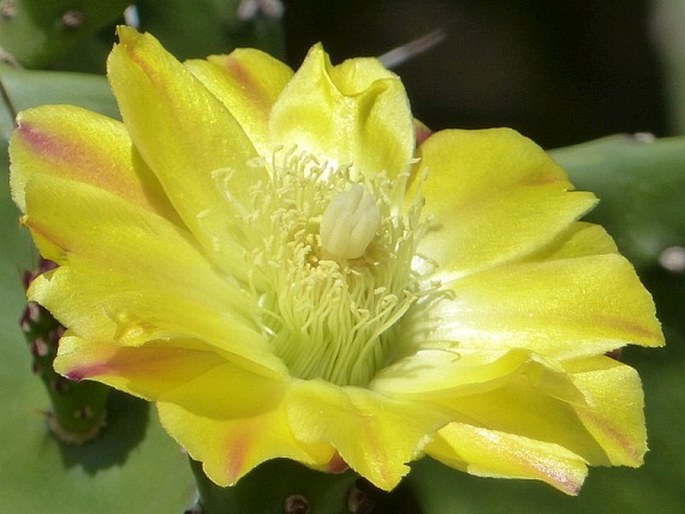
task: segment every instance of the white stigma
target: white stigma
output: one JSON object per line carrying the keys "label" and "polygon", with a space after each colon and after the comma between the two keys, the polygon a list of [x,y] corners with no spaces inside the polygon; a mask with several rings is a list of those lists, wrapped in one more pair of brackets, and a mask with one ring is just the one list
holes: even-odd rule
{"label": "white stigma", "polygon": [[353,184],[349,190],[339,193],[333,198],[323,214],[320,226],[320,235],[323,249],[332,256],[342,259],[354,259],[362,256],[374,238],[381,224],[381,214],[373,196],[366,191],[364,187],[358,184]]}

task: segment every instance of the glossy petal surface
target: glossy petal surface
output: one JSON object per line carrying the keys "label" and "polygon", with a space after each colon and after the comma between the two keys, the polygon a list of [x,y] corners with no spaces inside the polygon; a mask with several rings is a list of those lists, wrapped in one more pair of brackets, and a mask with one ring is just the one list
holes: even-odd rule
{"label": "glossy petal surface", "polygon": [[415,403],[397,401],[360,388],[350,387],[341,388],[322,381],[296,382],[293,387],[293,395],[289,405],[288,419],[296,437],[308,443],[328,443],[337,450],[344,461],[357,472],[385,490],[391,490],[410,469],[405,464],[417,457],[427,442],[426,434],[431,433],[446,421],[443,416]]}
{"label": "glossy petal surface", "polygon": [[642,465],[644,455],[647,450],[645,424],[643,410],[644,404],[641,380],[636,371],[631,367],[604,356],[600,356],[571,362],[566,367],[572,372],[574,382],[589,395],[590,400],[587,405],[576,405],[575,409],[580,420],[591,434],[607,453],[608,465],[624,465],[635,467]]}
{"label": "glossy petal surface", "polygon": [[124,122],[137,150],[156,175],[168,197],[189,229],[203,246],[216,265],[235,274],[240,274],[240,266],[234,265],[241,228],[235,216],[242,212],[241,199],[247,192],[249,181],[259,179],[259,170],[249,166],[249,162],[257,153],[234,116],[180,63],[164,50],[154,38],[123,27],[119,29],[120,42],[111,53],[108,62],[108,76],[121,111]]}
{"label": "glossy petal surface", "polygon": [[263,155],[267,155],[273,150],[269,132],[269,119],[273,105],[293,75],[292,70],[281,62],[260,51],[252,49],[237,49],[228,55],[218,56],[211,56],[206,60],[192,60],[185,63],[190,72],[208,88],[225,106],[237,120],[255,147]]}
{"label": "glossy petal surface", "polygon": [[537,352],[557,358],[568,358],[605,352],[623,346],[629,342],[651,347],[663,344],[660,328],[654,317],[654,307],[650,295],[638,286],[638,280],[631,265],[618,255],[608,254],[547,261],[537,261],[503,266],[449,282],[448,286],[454,293],[454,299],[437,307],[443,322],[436,337],[460,342],[468,347],[495,348],[525,347]]}
{"label": "glossy petal surface", "polygon": [[470,473],[482,476],[534,479],[542,480],[569,494],[577,494],[586,474],[586,465],[583,459],[556,444],[530,440],[523,437],[460,423],[452,423],[440,431],[438,436],[427,450],[428,454],[448,465],[466,470]]}
{"label": "glossy petal surface", "polygon": [[114,120],[81,108],[65,105],[55,106],[43,106],[22,112],[18,119],[18,128],[13,135],[11,149],[13,159],[23,163],[19,171],[12,174],[13,199],[22,210],[26,208],[25,191],[26,184],[34,173],[43,173],[89,184],[122,197],[135,205],[147,208],[174,221],[178,220],[177,216],[150,170],[140,162],[131,162],[132,143],[124,125]]}
{"label": "glossy petal surface", "polygon": [[[282,365],[272,357],[263,338],[246,325],[240,313],[244,297],[211,266],[185,232],[166,220],[104,191],[79,182],[45,176],[28,184],[26,198],[31,213],[25,220],[43,254],[64,265],[50,275],[44,275],[32,285],[31,298],[49,307],[62,323],[97,340],[118,340],[121,344],[136,345],[150,338],[167,337],[179,334],[201,337],[222,349],[255,362],[257,369],[265,365],[282,370]],[[233,315],[227,315],[222,306],[233,305]],[[149,243],[141,246],[128,244],[136,240],[145,240]],[[69,211],[61,212],[61,205],[71,204]],[[91,220],[89,224],[82,224],[83,219]]]}
{"label": "glossy petal surface", "polygon": [[426,199],[425,214],[429,216],[430,228],[419,249],[439,262],[444,273],[458,276],[489,268],[522,257],[548,244],[573,222],[591,208],[596,201],[592,194],[581,192],[568,193],[573,189],[562,169],[535,144],[512,130],[504,129],[492,129],[481,131],[442,131],[431,136],[421,145],[419,153],[421,159],[416,176],[429,175],[422,189]]}
{"label": "glossy petal surface", "polygon": [[96,379],[117,388],[149,400],[171,403],[181,406],[200,416],[230,418],[260,414],[278,404],[285,390],[282,380],[267,378],[233,364],[209,346],[193,340],[179,338],[172,344],[162,340],[152,341],[140,347],[124,347],[110,343],[97,343],[68,335],[61,340],[60,356],[55,361],[56,369],[74,379]]}
{"label": "glossy petal surface", "polygon": [[414,150],[414,132],[412,119],[404,89],[397,76],[387,70],[376,59],[352,59],[334,68],[321,46],[312,47],[304,62],[275,104],[271,114],[270,127],[274,143],[287,147],[294,145],[322,160],[328,160],[340,166],[351,165],[359,174],[370,174],[385,171],[391,176],[406,171]]}
{"label": "glossy petal surface", "polygon": [[192,407],[184,407],[175,402],[158,402],[157,407],[161,422],[168,432],[185,448],[194,459],[202,461],[205,474],[216,483],[225,486],[234,484],[246,473],[264,461],[275,458],[289,458],[314,467],[323,468],[334,454],[329,445],[304,444],[294,439],[283,404],[279,402],[263,412],[250,416],[229,416],[221,417],[201,415]]}

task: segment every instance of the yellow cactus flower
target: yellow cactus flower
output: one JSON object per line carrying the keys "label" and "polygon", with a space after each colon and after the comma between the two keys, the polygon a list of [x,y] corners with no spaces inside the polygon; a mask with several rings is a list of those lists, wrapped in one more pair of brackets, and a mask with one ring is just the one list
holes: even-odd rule
{"label": "yellow cactus flower", "polygon": [[408,463],[427,455],[455,468],[479,475],[542,480],[569,494],[576,494],[590,465],[640,465],[646,449],[642,391],[636,371],[604,354],[628,344],[656,347],[664,343],[651,298],[603,228],[577,220],[597,202],[591,193],[574,191],[563,170],[535,144],[512,130],[446,130],[431,134],[413,119],[401,81],[374,59],[358,57],[333,67],[320,45],[313,46],[298,72],[252,48],[180,64],[151,36],[120,27],[119,40],[108,60],[108,75],[124,122],[71,106],[45,106],[22,112],[11,145],[11,192],[42,254],[60,266],[35,280],[28,297],[48,308],[68,330],[60,343],[55,369],[71,378],[96,380],[156,403],[161,423],[218,485],[231,485],[264,460],[285,457],[329,473],[351,468],[382,489],[391,490],[409,470]]}

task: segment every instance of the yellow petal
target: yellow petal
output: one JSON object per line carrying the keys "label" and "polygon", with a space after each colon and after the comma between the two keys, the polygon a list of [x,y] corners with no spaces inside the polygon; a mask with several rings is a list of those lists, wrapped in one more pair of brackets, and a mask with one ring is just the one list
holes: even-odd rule
{"label": "yellow petal", "polygon": [[538,252],[527,257],[525,261],[557,260],[568,258],[596,255],[619,253],[616,244],[602,226],[585,222],[575,222],[563,233],[549,245],[543,248]]}
{"label": "yellow petal", "polygon": [[328,160],[340,166],[352,164],[356,173],[369,174],[385,171],[392,176],[407,170],[414,151],[414,136],[413,121],[404,89],[398,77],[384,68],[377,59],[351,59],[336,67],[332,66],[328,57],[320,45],[315,45],[274,106],[271,118],[271,133],[274,143],[290,147],[294,145],[322,160]]}
{"label": "yellow petal", "polygon": [[211,347],[196,341],[178,338],[161,341],[153,341],[138,347],[122,347],[116,344],[88,340],[68,334],[61,339],[54,365],[57,372],[76,380],[87,379],[96,380],[126,392],[149,400],[169,402],[191,410],[198,415],[216,417],[233,417],[257,415],[271,409],[280,402],[285,390],[285,382],[280,377],[268,378],[251,372],[226,360]]}
{"label": "yellow petal", "polygon": [[286,457],[323,469],[334,458],[334,450],[328,445],[304,445],[294,440],[287,424],[283,403],[287,383],[281,380],[270,380],[253,374],[224,360],[211,349],[190,341],[155,341],[141,347],[127,348],[105,343],[96,343],[67,335],[60,341],[60,353],[55,362],[56,370],[74,379],[94,379],[135,395],[158,402],[160,418],[164,427],[195,459],[202,460],[209,477],[220,485],[231,485],[256,465],[271,458]]}
{"label": "yellow petal", "polygon": [[264,337],[249,326],[252,303],[210,264],[186,232],[163,218],[103,190],[82,183],[46,175],[35,175],[26,187],[27,211],[26,224],[33,232],[43,254],[61,265],[59,269],[37,279],[29,290],[30,298],[48,307],[63,324],[92,339],[117,341],[123,344],[139,344],[151,338],[180,334],[191,335],[211,342],[226,351],[277,370],[284,366],[273,355]]}
{"label": "yellow petal", "polygon": [[435,439],[426,449],[427,454],[449,466],[464,470],[474,475],[491,477],[532,479],[541,480],[568,494],[577,494],[587,473],[585,461],[579,456],[554,443],[538,441],[507,433],[456,422],[448,425],[439,431]]}
{"label": "yellow petal", "polygon": [[169,203],[156,178],[142,162],[135,166],[131,159],[131,141],[122,123],[75,106],[57,105],[39,107],[23,111],[17,118],[18,126],[12,137],[9,148],[12,165],[11,183],[13,199],[22,211],[26,210],[25,195],[26,184],[34,174],[49,174],[87,183],[115,194],[138,206],[147,208],[173,221],[178,221],[177,215]]}
{"label": "yellow petal", "polygon": [[646,438],[641,385],[637,373],[630,367],[603,356],[589,357],[564,363],[570,378],[587,399],[586,403],[561,401],[547,394],[545,390],[522,377],[495,391],[471,396],[436,399],[432,400],[443,408],[451,409],[457,419],[469,420],[473,424],[501,432],[558,445],[581,457],[591,465],[618,465],[639,466],[646,451]]}
{"label": "yellow petal", "polygon": [[415,176],[422,177],[426,171],[429,176],[421,189],[427,201],[423,212],[431,221],[431,229],[418,247],[420,252],[437,261],[445,272],[458,276],[484,269],[527,255],[549,244],[574,221],[590,209],[597,202],[593,194],[580,192],[569,192],[572,188],[563,171],[545,152],[528,139],[509,129],[492,129],[473,131],[449,130],[433,134],[419,148],[420,164]]}
{"label": "yellow petal", "polygon": [[514,378],[498,389],[479,394],[451,397],[447,395],[431,398],[430,402],[452,413],[453,421],[462,421],[472,425],[558,445],[581,457],[591,465],[610,465],[610,458],[596,437],[588,430],[576,411],[583,408],[594,409],[592,394],[587,391],[568,374],[566,381],[571,381],[584,397],[584,401],[575,401],[571,398],[560,398],[556,393],[559,389],[557,384],[552,383],[551,395],[546,385],[550,382],[544,381],[540,382],[523,375]]}
{"label": "yellow petal", "polygon": [[628,344],[659,347],[664,341],[650,295],[640,283],[631,265],[619,255],[606,254],[566,259],[507,265],[452,281],[445,285],[454,293],[454,298],[437,304],[433,313],[441,321],[432,339],[457,341],[469,348],[526,348],[541,354],[563,359],[584,355],[597,355]]}
{"label": "yellow petal", "polygon": [[[235,417],[231,418],[199,415],[191,408],[184,407],[174,403],[161,402],[157,404],[159,416],[163,426],[189,454],[194,459],[202,462],[204,471],[211,480],[221,486],[233,485],[245,474],[264,461],[275,458],[289,458],[313,467],[322,467],[334,458],[334,451],[329,445],[315,444],[304,444],[294,439],[288,423],[287,415],[282,402],[259,414],[249,417]],[[227,396],[234,397],[233,391],[223,391]]]}
{"label": "yellow petal", "polygon": [[638,373],[631,367],[604,356],[595,356],[566,363],[567,369],[573,373],[573,380],[590,398],[589,405],[574,405],[580,420],[605,451],[611,465],[623,465],[638,467],[643,463],[643,456],[647,450],[642,387]]}
{"label": "yellow petal", "polygon": [[196,338],[209,345],[226,359],[254,372],[268,376],[278,376],[286,373],[284,365],[273,353],[266,339],[252,328],[222,312],[222,304],[204,305],[177,292],[155,284],[137,282],[135,278],[98,272],[98,267],[80,263],[66,266],[36,279],[29,292],[29,298],[48,307],[61,322],[93,340],[111,340],[122,346],[139,346],[151,340],[184,337]]}
{"label": "yellow petal", "polygon": [[187,226],[206,250],[216,265],[239,276],[244,270],[237,248],[245,227],[241,201],[248,197],[248,188],[260,175],[260,169],[249,166],[248,162],[257,154],[239,124],[220,101],[211,93],[180,63],[164,50],[157,40],[148,34],[142,35],[127,27],[118,27],[120,43],[113,48],[108,61],[108,76],[125,124],[140,155],[155,173],[172,203]]}
{"label": "yellow petal", "polygon": [[380,488],[391,490],[409,470],[406,464],[418,456],[427,440],[427,436],[446,422],[445,416],[412,402],[402,402],[390,399],[363,388],[351,387],[341,387],[319,380],[295,381],[288,407],[288,419],[296,438],[310,444],[330,444],[337,450],[342,458],[350,467]]}
{"label": "yellow petal", "polygon": [[544,389],[547,394],[573,402],[584,403],[584,396],[572,383],[562,368],[554,363],[543,361],[528,351],[521,349],[506,351],[492,351],[484,349],[472,350],[460,347],[452,349],[434,349],[420,350],[415,354],[381,370],[370,383],[369,388],[390,397],[422,402],[440,399],[450,402],[457,402],[459,397],[495,390],[515,379],[525,376],[533,386]]}
{"label": "yellow petal", "polygon": [[266,156],[273,150],[269,138],[268,120],[274,103],[293,74],[289,67],[265,53],[255,49],[236,49],[229,55],[210,56],[207,60],[192,60],[184,63],[191,73],[205,85],[226,107],[236,119],[261,155]]}

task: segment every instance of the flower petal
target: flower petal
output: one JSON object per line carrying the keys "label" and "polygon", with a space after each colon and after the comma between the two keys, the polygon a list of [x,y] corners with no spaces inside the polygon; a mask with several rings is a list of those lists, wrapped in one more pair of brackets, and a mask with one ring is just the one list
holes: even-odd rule
{"label": "flower petal", "polygon": [[642,386],[638,373],[631,367],[605,356],[596,356],[566,363],[567,369],[573,373],[573,381],[592,399],[588,405],[578,405],[574,407],[581,421],[607,454],[610,464],[637,467],[643,463],[643,456],[647,450]]}
{"label": "flower petal", "polygon": [[447,398],[455,402],[457,397],[483,393],[498,389],[512,380],[524,376],[535,386],[544,389],[546,393],[566,401],[583,404],[585,402],[583,394],[575,387],[563,369],[557,364],[544,361],[530,352],[522,349],[506,351],[491,351],[484,349],[473,350],[457,347],[453,348],[420,350],[415,354],[381,370],[374,378],[369,387],[373,390],[390,397],[406,400],[429,402],[433,399]]}
{"label": "flower petal", "polygon": [[260,175],[260,169],[248,165],[257,153],[238,123],[221,102],[211,93],[180,63],[164,50],[157,40],[148,34],[142,35],[127,27],[118,27],[120,43],[113,48],[108,61],[108,75],[125,124],[137,149],[144,160],[153,170],[183,221],[212,258],[215,265],[238,276],[244,272],[244,264],[236,248],[246,227],[243,222],[241,201],[248,196],[248,188]]}
{"label": "flower petal", "polygon": [[633,369],[605,356],[595,356],[564,363],[570,378],[587,399],[586,403],[562,401],[551,396],[542,388],[521,377],[498,390],[476,395],[431,400],[443,408],[452,410],[454,417],[499,432],[513,434],[529,439],[557,444],[580,456],[591,465],[618,465],[639,466],[646,451],[646,440],[642,393],[639,378]]}
{"label": "flower petal", "polygon": [[619,253],[614,241],[604,228],[599,225],[579,221],[574,223],[553,242],[534,254],[528,256],[525,261],[559,260],[561,259],[595,255],[612,254]]}
{"label": "flower petal", "polygon": [[650,295],[640,283],[631,265],[619,255],[608,254],[558,260],[512,264],[465,277],[445,284],[454,294],[454,298],[436,304],[432,315],[442,321],[430,339],[455,341],[469,348],[527,348],[538,353],[560,359],[603,353],[628,344],[638,344],[644,346],[659,346],[663,344],[663,338]]}
{"label": "flower petal", "polygon": [[147,208],[178,223],[179,218],[169,203],[156,178],[142,162],[135,167],[131,160],[131,141],[122,123],[79,107],[63,105],[37,107],[24,111],[17,118],[18,126],[12,137],[9,148],[12,164],[11,185],[14,202],[25,212],[25,186],[34,174],[49,174],[87,183],[115,194],[138,206]]}
{"label": "flower petal", "polygon": [[[204,471],[211,480],[221,486],[233,485],[245,474],[264,461],[275,458],[289,458],[313,467],[323,467],[334,458],[334,452],[330,445],[320,444],[304,444],[295,440],[289,426],[284,404],[280,403],[262,413],[249,417],[224,418],[212,416],[202,416],[192,410],[174,403],[160,402],[157,406],[162,425],[190,455],[195,460],[202,461]],[[224,391],[227,396],[234,397],[234,392]]]}
{"label": "flower petal", "polygon": [[25,221],[44,255],[61,265],[58,269],[37,278],[29,290],[30,298],[49,308],[59,320],[82,336],[97,340],[115,340],[122,344],[140,344],[148,339],[183,334],[201,338],[260,367],[268,367],[280,373],[283,367],[262,335],[251,328],[251,304],[240,291],[212,267],[187,233],[169,221],[103,190],[82,183],[46,175],[35,175],[26,187],[27,214]]}
{"label": "flower petal", "polygon": [[269,117],[274,103],[293,74],[292,70],[286,65],[265,53],[255,49],[237,49],[228,55],[211,56],[206,60],[191,60],[183,63],[198,80],[221,101],[236,119],[261,155],[267,157],[273,149],[269,139]]}
{"label": "flower petal", "polygon": [[[585,428],[574,408],[591,408],[591,394],[578,385],[563,367],[557,363],[541,360],[520,350],[509,352],[498,358],[488,358],[475,352],[471,354],[460,349],[455,359],[449,359],[447,352],[431,351],[432,359],[416,359],[403,369],[392,367],[382,371],[370,386],[385,395],[403,401],[413,401],[451,414],[451,421],[468,423],[537,440],[558,444],[596,464],[607,463],[606,454],[596,439]],[[465,365],[458,365],[463,358]]]}
{"label": "flower petal", "polygon": [[93,379],[147,400],[170,402],[191,410],[197,415],[217,417],[242,417],[260,414],[271,409],[280,402],[285,390],[284,377],[268,378],[251,372],[226,360],[211,347],[200,342],[181,338],[161,341],[153,341],[138,347],[123,347],[117,344],[88,340],[67,334],[60,340],[59,353],[55,361],[55,370],[72,379]]}
{"label": "flower petal", "polygon": [[392,177],[407,170],[414,151],[414,134],[413,121],[404,89],[398,77],[386,69],[375,59],[351,59],[336,67],[332,66],[328,57],[320,45],[315,45],[274,106],[270,126],[274,143],[290,147],[294,145],[322,160],[328,160],[340,166],[351,165],[357,173],[370,174],[385,171]]}
{"label": "flower petal", "polygon": [[591,412],[597,408],[590,391],[585,391],[569,372],[568,377],[586,398],[585,402],[572,402],[549,393],[544,384],[532,382],[527,376],[516,377],[497,390],[466,396],[454,396],[432,397],[430,402],[452,413],[453,420],[531,439],[556,444],[581,457],[591,465],[611,465],[611,460],[601,442],[585,425],[577,411],[587,409]]}
{"label": "flower petal", "polygon": [[350,467],[380,488],[390,491],[410,469],[405,464],[416,458],[423,448],[427,436],[448,421],[445,416],[412,402],[400,402],[380,395],[366,389],[354,387],[340,387],[320,380],[294,381],[292,394],[288,406],[288,419],[296,438],[307,443],[331,444]]}
{"label": "flower petal", "polygon": [[479,476],[541,480],[568,494],[577,494],[587,473],[587,467],[585,461],[577,455],[556,444],[534,440],[511,434],[455,422],[444,427],[426,449],[427,454],[451,467],[457,468]]}
{"label": "flower petal", "polygon": [[60,354],[55,362],[56,369],[72,378],[97,380],[137,396],[156,401],[162,425],[195,459],[202,460],[209,477],[220,485],[232,485],[248,471],[260,463],[271,458],[286,457],[317,467],[324,467],[334,458],[334,450],[327,444],[304,445],[295,441],[288,426],[283,403],[287,389],[287,381],[265,379],[224,360],[211,349],[190,341],[172,341],[178,346],[170,346],[169,341],[155,341],[140,347],[126,348],[106,343],[96,343],[67,335],[60,341]]}
{"label": "flower petal", "polygon": [[581,192],[568,192],[573,188],[562,169],[539,147],[514,131],[507,129],[492,129],[473,131],[451,130],[434,133],[419,147],[420,163],[415,176],[420,178],[428,171],[428,177],[421,187],[427,201],[423,211],[432,221],[431,228],[419,245],[419,251],[438,262],[442,270],[455,276],[471,273],[522,257],[549,244],[574,221],[590,209],[597,202],[593,194]]}

